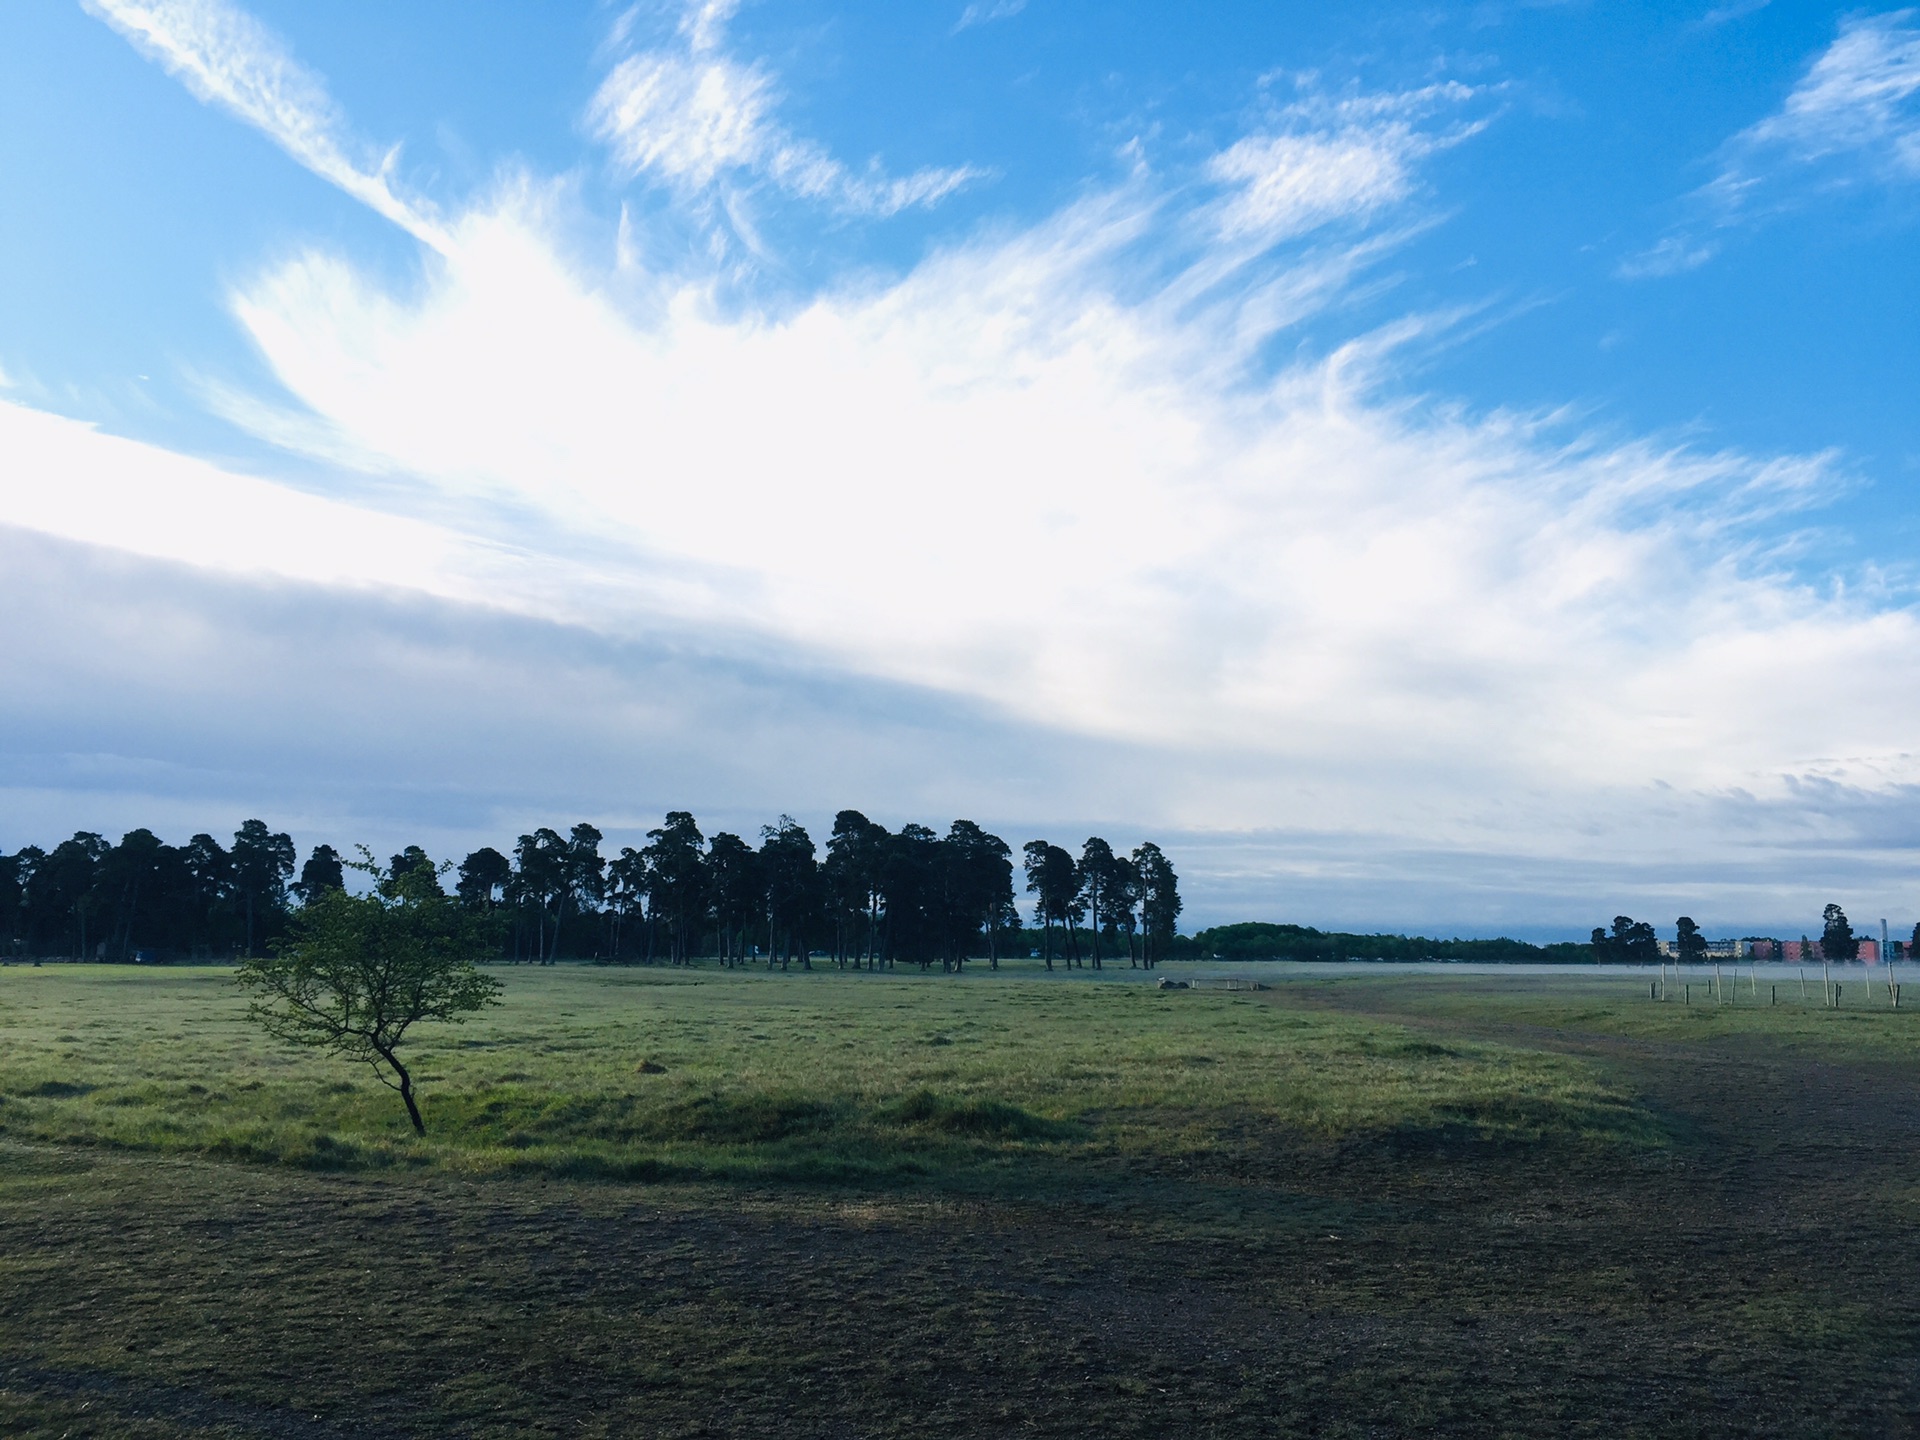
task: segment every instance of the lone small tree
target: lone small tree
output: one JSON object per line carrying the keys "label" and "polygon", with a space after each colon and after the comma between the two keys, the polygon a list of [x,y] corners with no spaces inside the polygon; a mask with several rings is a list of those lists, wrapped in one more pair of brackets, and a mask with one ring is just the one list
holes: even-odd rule
{"label": "lone small tree", "polygon": [[247,959],[235,978],[253,997],[248,1014],[275,1037],[369,1064],[380,1081],[399,1092],[416,1133],[426,1135],[411,1075],[397,1053],[412,1025],[430,1021],[462,1022],[465,1014],[499,1002],[499,981],[478,972],[472,958],[487,946],[479,918],[443,892],[433,866],[383,870],[363,846],[360,859],[347,865],[374,878],[373,891],[365,896],[329,889],[310,901],[294,918],[291,935],[266,957]]}
{"label": "lone small tree", "polygon": [[1858,958],[1859,942],[1842,908],[1836,904],[1827,904],[1823,913],[1822,956],[1829,961],[1852,961]]}
{"label": "lone small tree", "polygon": [[1681,916],[1677,922],[1677,938],[1676,949],[1679,960],[1684,964],[1695,964],[1703,962],[1707,953],[1707,942],[1696,923],[1691,917]]}
{"label": "lone small tree", "polygon": [[[1592,943],[1596,960],[1615,963],[1644,964],[1658,964],[1660,954],[1655,927],[1649,922],[1633,920],[1630,916],[1618,915],[1614,918],[1611,937],[1597,927],[1592,933]],[[1686,919],[1685,924],[1691,926],[1692,922]]]}

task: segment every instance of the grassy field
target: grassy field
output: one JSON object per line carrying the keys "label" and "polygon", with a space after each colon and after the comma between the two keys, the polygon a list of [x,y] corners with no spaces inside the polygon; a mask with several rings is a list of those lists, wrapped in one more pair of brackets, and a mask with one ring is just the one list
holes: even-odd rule
{"label": "grassy field", "polygon": [[246,1022],[228,971],[0,968],[0,1433],[38,1435],[1056,1435],[1508,1433],[1751,1434],[1908,1433],[1920,1425],[1915,1122],[1920,1116],[1920,1016],[1911,1011],[1652,1004],[1634,979],[1463,977],[1285,980],[1264,991],[1184,990],[1011,971],[953,976],[507,968],[504,1007],[418,1041],[429,1139],[414,1140],[396,1098],[364,1072],[264,1041]]}
{"label": "grassy field", "polygon": [[16,969],[0,973],[0,1021],[11,1040],[0,1064],[1,1122],[10,1136],[294,1163],[324,1169],[427,1166],[479,1174],[535,1173],[639,1179],[882,1181],[937,1178],[950,1184],[1015,1184],[1099,1161],[1188,1162],[1276,1135],[1329,1137],[1454,1129],[1483,1138],[1655,1139],[1655,1126],[1584,1065],[1542,1052],[1483,1044],[1438,1045],[1392,1024],[1281,1008],[1250,992],[1167,993],[1137,984],[1061,983],[1006,973],[972,977],[684,972],[570,967],[505,969],[509,1003],[462,1026],[423,1030],[415,1055],[432,1137],[417,1144],[393,1095],[364,1070],[267,1041],[248,1023],[228,970]]}

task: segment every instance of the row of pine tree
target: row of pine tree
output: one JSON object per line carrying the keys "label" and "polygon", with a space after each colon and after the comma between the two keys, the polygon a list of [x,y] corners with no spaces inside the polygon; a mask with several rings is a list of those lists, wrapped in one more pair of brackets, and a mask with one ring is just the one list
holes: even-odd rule
{"label": "row of pine tree", "polygon": [[176,847],[139,828],[116,844],[84,831],[48,850],[33,846],[0,857],[0,939],[9,955],[121,960],[220,959],[261,954],[280,937],[295,909],[329,888],[344,887],[355,864],[397,873],[419,871],[488,919],[502,959],[546,964],[562,958],[683,965],[706,955],[724,962],[811,966],[816,955],[848,968],[885,968],[904,963],[958,969],[970,959],[1037,954],[1047,963],[1101,967],[1111,958],[1150,967],[1167,952],[1182,907],[1177,876],[1162,850],[1149,842],[1124,855],[1096,836],[1074,853],[1041,839],[1023,846],[1018,871],[1034,907],[1030,925],[1015,900],[1015,856],[1006,842],[970,821],[956,819],[943,835],[916,823],[892,832],[854,809],[838,813],[822,854],[805,828],[786,816],[762,828],[757,846],[728,831],[705,837],[690,812],[671,812],[641,847],[603,854],[604,834],[590,824],[521,834],[509,853],[483,846],[457,863],[438,864],[419,846],[409,846],[381,867],[319,844],[299,868],[293,840],[256,819],[244,822],[228,846],[203,833]]}

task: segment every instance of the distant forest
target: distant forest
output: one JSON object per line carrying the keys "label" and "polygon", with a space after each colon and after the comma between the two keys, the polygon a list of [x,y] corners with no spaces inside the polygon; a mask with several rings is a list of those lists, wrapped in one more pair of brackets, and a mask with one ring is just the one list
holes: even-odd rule
{"label": "distant forest", "polygon": [[[621,963],[687,964],[700,957],[810,966],[815,956],[860,969],[907,964],[957,969],[970,959],[1038,953],[1047,963],[1098,968],[1119,957],[1148,968],[1180,949],[1178,878],[1162,850],[1149,842],[1124,855],[1094,836],[1078,854],[1039,839],[1023,846],[1018,868],[1034,907],[1029,926],[1015,899],[1015,857],[1006,842],[970,821],[955,820],[944,835],[912,823],[893,833],[853,809],[837,814],[823,857],[805,828],[786,816],[761,829],[757,847],[727,831],[704,837],[691,813],[672,811],[643,847],[602,854],[603,833],[588,823],[520,835],[510,855],[488,846],[438,866],[419,846],[409,846],[385,863],[391,872],[425,871],[436,886],[486,917],[501,960],[548,964],[562,958]],[[0,858],[0,945],[8,956],[118,961],[222,960],[261,954],[285,933],[298,907],[331,888],[343,888],[357,862],[322,844],[300,865],[291,837],[248,819],[226,846],[204,833],[177,847],[140,828],[115,843],[84,831],[46,851],[32,845]]]}
{"label": "distant forest", "polygon": [[1486,963],[1556,963],[1591,962],[1597,958],[1593,944],[1582,942],[1556,943],[1540,946],[1512,939],[1448,940],[1389,934],[1357,934],[1321,930],[1296,925],[1246,922],[1203,929],[1191,938],[1186,947],[1196,956],[1227,960],[1372,961],[1468,961]]}
{"label": "distant forest", "polygon": [[[727,831],[704,836],[691,813],[672,811],[641,847],[602,854],[603,834],[589,823],[520,835],[508,853],[484,846],[457,863],[436,863],[416,845],[384,862],[392,872],[426,870],[436,886],[487,917],[500,961],[687,964],[697,959],[810,966],[815,957],[858,968],[961,966],[969,960],[1034,955],[1053,965],[1102,967],[1111,960],[1149,968],[1164,960],[1575,962],[1658,960],[1652,925],[1617,917],[1613,938],[1538,946],[1511,939],[1449,939],[1328,931],[1292,924],[1236,922],[1181,936],[1179,879],[1161,847],[1147,842],[1125,855],[1095,836],[1076,855],[1048,841],[1030,841],[1018,852],[971,821],[955,820],[943,835],[916,823],[891,832],[855,810],[842,810],[821,852],[806,829],[787,816],[761,828],[757,846]],[[85,831],[47,850],[32,845],[0,858],[0,954],[13,957],[138,961],[229,960],[266,953],[305,902],[330,887],[344,887],[355,861],[322,843],[300,864],[291,838],[253,818],[225,845],[203,833],[176,847],[139,828],[115,843]],[[1838,953],[1846,918],[1829,906],[1827,953]],[[1027,917],[1016,902],[1017,883],[1032,903]]]}

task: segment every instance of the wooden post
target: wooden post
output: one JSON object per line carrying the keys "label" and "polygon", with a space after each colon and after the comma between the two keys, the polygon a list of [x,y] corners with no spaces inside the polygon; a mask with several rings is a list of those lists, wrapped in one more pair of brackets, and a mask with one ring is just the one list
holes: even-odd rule
{"label": "wooden post", "polygon": [[1803,1002],[1809,998],[1805,976],[1804,967],[1801,967],[1798,972]]}
{"label": "wooden post", "polygon": [[1771,1002],[1773,1006],[1777,1006],[1777,984],[1770,986],[1771,992]]}

